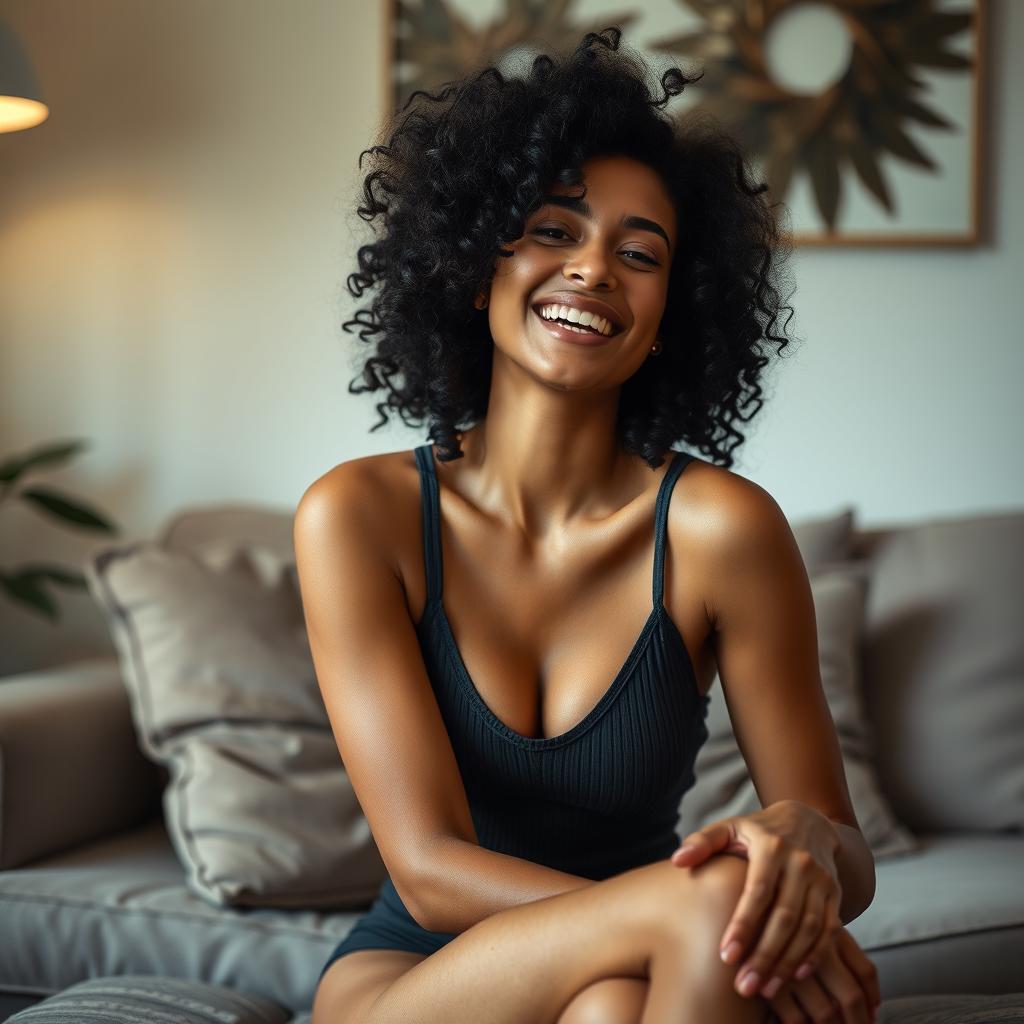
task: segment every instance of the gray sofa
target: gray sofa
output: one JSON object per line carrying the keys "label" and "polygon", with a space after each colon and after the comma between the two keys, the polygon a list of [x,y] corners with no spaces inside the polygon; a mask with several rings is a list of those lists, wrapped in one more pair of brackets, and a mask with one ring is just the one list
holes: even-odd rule
{"label": "gray sofa", "polygon": [[[865,751],[899,828],[914,837],[913,849],[877,857],[877,891],[871,907],[848,927],[879,968],[884,1000],[949,993],[1014,993],[1024,990],[1024,731],[1024,512],[904,525],[858,532],[848,511],[830,522],[794,527],[810,571],[831,567],[865,583],[863,621],[858,623],[857,675],[870,736]],[[223,906],[196,891],[168,834],[163,800],[169,772],[141,751],[118,653],[0,680],[0,1019],[87,978],[150,975],[205,982],[270,999],[305,1020],[321,964],[363,910],[310,907]],[[168,522],[156,543],[184,553],[219,537],[290,553],[291,516],[278,510],[233,506],[185,511]],[[711,787],[700,792],[702,772],[682,808],[701,806],[700,822],[735,812],[752,794],[728,779],[725,755],[709,744],[704,765]],[[711,702],[723,700],[716,680]]]}

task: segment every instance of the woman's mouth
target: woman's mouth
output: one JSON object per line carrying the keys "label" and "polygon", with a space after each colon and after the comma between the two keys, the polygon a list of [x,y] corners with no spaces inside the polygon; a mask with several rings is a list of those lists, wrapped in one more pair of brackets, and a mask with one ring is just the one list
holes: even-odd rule
{"label": "woman's mouth", "polygon": [[591,345],[598,345],[608,342],[620,332],[616,330],[611,335],[605,335],[587,327],[574,324],[570,325],[557,320],[546,320],[535,307],[531,310],[535,316],[549,333],[558,339],[576,344]]}

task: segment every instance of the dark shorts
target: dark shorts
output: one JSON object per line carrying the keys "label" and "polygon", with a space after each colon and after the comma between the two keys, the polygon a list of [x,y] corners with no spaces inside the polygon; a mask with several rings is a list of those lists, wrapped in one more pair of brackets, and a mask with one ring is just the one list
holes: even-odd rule
{"label": "dark shorts", "polygon": [[388,876],[383,883],[375,900],[365,915],[358,919],[349,933],[336,947],[321,971],[320,979],[333,962],[350,952],[365,949],[394,949],[429,955],[435,952],[455,938],[455,934],[428,931],[419,925],[404,906],[391,880]]}

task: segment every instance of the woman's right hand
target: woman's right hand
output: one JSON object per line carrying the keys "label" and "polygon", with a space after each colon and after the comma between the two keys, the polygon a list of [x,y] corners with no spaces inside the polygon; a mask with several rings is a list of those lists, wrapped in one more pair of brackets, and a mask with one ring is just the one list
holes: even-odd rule
{"label": "woman's right hand", "polygon": [[836,938],[822,953],[815,971],[803,980],[790,979],[768,1002],[774,1013],[772,1020],[784,1024],[807,1024],[811,1022],[834,1021],[843,1024],[869,1024],[874,1020],[881,1000],[876,968],[846,929],[842,928],[836,934]]}

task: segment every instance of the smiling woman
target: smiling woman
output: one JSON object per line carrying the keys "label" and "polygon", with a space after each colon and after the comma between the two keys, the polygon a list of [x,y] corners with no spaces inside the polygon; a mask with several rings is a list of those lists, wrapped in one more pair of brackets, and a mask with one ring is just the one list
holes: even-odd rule
{"label": "smiling woman", "polygon": [[[521,1022],[655,1024],[674,1019],[761,1024],[770,1008],[759,982],[772,969],[771,1006],[793,1017],[801,998],[818,1018],[834,998],[846,1024],[866,1024],[872,980],[854,943],[834,941],[838,907],[854,915],[869,897],[871,860],[854,821],[835,732],[820,686],[812,594],[792,531],[770,494],[727,468],[761,399],[761,371],[789,342],[779,331],[781,244],[775,220],[734,141],[717,127],[688,118],[675,125],[660,109],[692,79],[671,68],[652,97],[643,64],[612,29],[588,35],[568,58],[537,57],[520,79],[489,67],[432,95],[418,92],[372,150],[360,214],[383,220],[380,239],[360,248],[350,291],[376,290],[370,307],[348,323],[372,349],[353,392],[387,390],[379,411],[396,410],[411,427],[428,422],[431,444],[340,463],[311,484],[296,509],[294,539],[304,612],[318,680],[345,767],[388,871],[377,899],[331,954],[318,983],[312,1024]],[[692,784],[716,662],[764,810],[689,838],[698,852],[676,853],[678,804]],[[716,947],[726,928],[745,958],[723,962]]]}
{"label": "smiling woman", "polygon": [[[354,297],[376,288],[372,304],[342,325],[374,349],[348,388],[353,393],[387,389],[376,431],[394,409],[410,427],[426,424],[441,462],[463,455],[459,433],[487,415],[495,358],[523,359],[526,372],[543,372],[557,388],[617,383],[618,432],[625,450],[657,467],[673,444],[682,441],[728,468],[745,436],[741,428],[763,405],[760,379],[770,356],[790,344],[779,323],[788,308],[780,295],[789,247],[734,138],[712,121],[686,115],[674,122],[661,109],[695,79],[672,67],[661,76],[662,95],[651,95],[646,65],[613,28],[586,38],[567,59],[538,55],[524,75],[509,78],[492,65],[433,94],[419,93],[382,128],[365,181],[360,215],[369,221],[383,215],[383,235],[358,250],[359,270],[348,279]],[[589,310],[619,329],[602,339],[580,329],[578,316]],[[573,263],[609,275],[589,288]],[[533,315],[539,307],[557,306],[563,315]]]}
{"label": "smiling woman", "polygon": [[[541,198],[541,207],[527,218],[524,235],[510,244],[511,255],[498,264],[489,288],[490,328],[498,359],[509,359],[562,387],[598,389],[615,399],[619,387],[635,375],[652,351],[666,304],[677,232],[675,203],[661,176],[649,165],[627,154],[590,156],[581,167],[587,201],[571,193],[569,187],[556,182]],[[579,361],[581,345],[591,354],[587,362]],[[584,284],[589,277],[598,283],[596,288]],[[548,291],[553,281],[561,283],[558,290]],[[551,337],[568,345],[551,345]]]}

